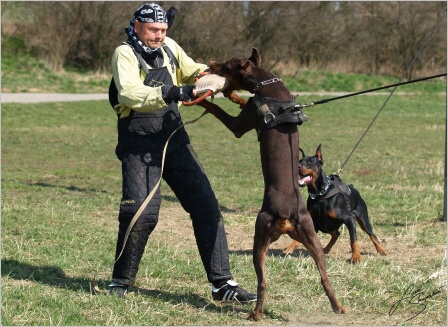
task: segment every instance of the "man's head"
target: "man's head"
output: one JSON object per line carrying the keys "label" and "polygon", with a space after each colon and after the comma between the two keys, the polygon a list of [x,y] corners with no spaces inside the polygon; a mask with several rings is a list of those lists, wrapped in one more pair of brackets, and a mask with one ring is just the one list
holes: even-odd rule
{"label": "man's head", "polygon": [[154,3],[146,3],[138,8],[135,12],[130,24],[130,28],[126,30],[129,35],[135,34],[144,45],[154,50],[161,47],[166,36],[166,32],[171,26],[174,20],[174,17],[177,13],[177,9],[173,8],[165,12],[162,7]]}
{"label": "man's head", "polygon": [[154,50],[162,46],[168,27],[168,22],[166,12],[159,5],[152,3],[147,3],[138,8],[134,15],[134,31],[137,36],[145,45]]}

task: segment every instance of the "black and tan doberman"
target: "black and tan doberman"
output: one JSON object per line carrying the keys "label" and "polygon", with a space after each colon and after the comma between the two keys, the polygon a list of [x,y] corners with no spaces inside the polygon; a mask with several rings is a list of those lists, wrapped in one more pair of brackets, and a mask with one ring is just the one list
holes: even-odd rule
{"label": "black and tan doberman", "polygon": [[[377,237],[374,233],[369,219],[367,206],[360,194],[358,190],[351,185],[347,185],[336,175],[327,176],[322,168],[324,162],[322,155],[321,145],[319,145],[314,156],[306,156],[300,148],[303,156],[299,162],[299,185],[302,187],[307,187],[309,196],[307,202],[307,208],[312,217],[316,232],[320,231],[331,235],[331,239],[324,249],[324,253],[328,254],[340,235],[339,229],[342,224],[346,226],[349,232],[352,253],[351,262],[356,263],[362,261],[356,234],[356,221],[360,225],[361,229],[368,234],[378,253],[386,256],[386,252],[379,242]],[[294,240],[284,251],[285,254],[292,252],[299,243]]]}
{"label": "black and tan doberman", "polygon": [[[261,57],[254,47],[250,59],[233,58],[225,62],[211,62],[209,66],[212,72],[228,78],[229,86],[222,92],[234,102],[240,104],[242,110],[238,116],[234,117],[228,114],[217,105],[208,101],[204,101],[199,104],[221,121],[238,138],[250,130],[257,129],[260,146],[261,162],[265,186],[264,197],[261,209],[256,219],[253,250],[253,261],[258,280],[257,295],[257,302],[254,310],[248,317],[252,320],[260,320],[263,314],[263,305],[265,298],[266,285],[265,272],[265,260],[270,244],[275,241],[283,234],[288,234],[291,238],[300,242],[306,247],[317,265],[321,278],[322,285],[330,301],[334,313],[345,313],[346,309],[336,298],[326,271],[326,259],[320,242],[316,234],[311,217],[300,194],[297,178],[298,174],[298,145],[299,141],[298,126],[304,118],[301,112],[300,107],[281,80],[261,67]],[[247,101],[234,94],[233,90],[245,90],[256,94]]]}

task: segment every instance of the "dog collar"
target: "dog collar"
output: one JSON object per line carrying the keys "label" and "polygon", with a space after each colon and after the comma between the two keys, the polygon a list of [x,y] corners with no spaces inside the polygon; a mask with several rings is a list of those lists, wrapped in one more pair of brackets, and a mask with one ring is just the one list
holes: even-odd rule
{"label": "dog collar", "polygon": [[328,179],[328,182],[325,188],[325,189],[318,193],[312,193],[308,192],[309,195],[311,199],[315,199],[317,196],[321,196],[325,194],[328,190],[330,186],[330,179]]}
{"label": "dog collar", "polygon": [[279,78],[272,78],[272,79],[264,81],[261,82],[256,85],[252,92],[253,93],[254,93],[259,90],[260,87],[265,85],[277,82],[280,82],[283,81]]}

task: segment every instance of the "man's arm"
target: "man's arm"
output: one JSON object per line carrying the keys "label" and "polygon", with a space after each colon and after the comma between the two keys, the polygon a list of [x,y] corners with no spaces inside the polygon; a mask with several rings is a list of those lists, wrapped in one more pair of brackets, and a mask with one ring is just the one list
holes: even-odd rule
{"label": "man's arm", "polygon": [[130,46],[123,45],[116,48],[112,58],[112,67],[114,80],[118,91],[118,99],[120,104],[114,108],[119,113],[125,116],[130,113],[130,109],[142,112],[150,112],[164,108],[167,105],[163,99],[161,86],[157,87],[150,87],[143,84],[145,74],[140,70],[138,60]]}

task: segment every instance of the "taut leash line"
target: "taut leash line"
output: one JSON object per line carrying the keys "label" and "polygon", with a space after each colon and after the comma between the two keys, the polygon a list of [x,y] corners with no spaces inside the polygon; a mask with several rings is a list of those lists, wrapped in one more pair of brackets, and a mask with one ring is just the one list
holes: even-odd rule
{"label": "taut leash line", "polygon": [[398,83],[385,86],[367,90],[358,92],[352,93],[345,95],[332,98],[329,98],[316,101],[309,104],[305,104],[300,107],[311,107],[316,105],[321,104],[327,103],[331,101],[345,98],[363,94],[380,90],[399,86],[413,83],[427,80],[440,77],[447,76],[447,73],[442,73],[444,74],[440,74],[408,81],[404,82],[400,82]]}

